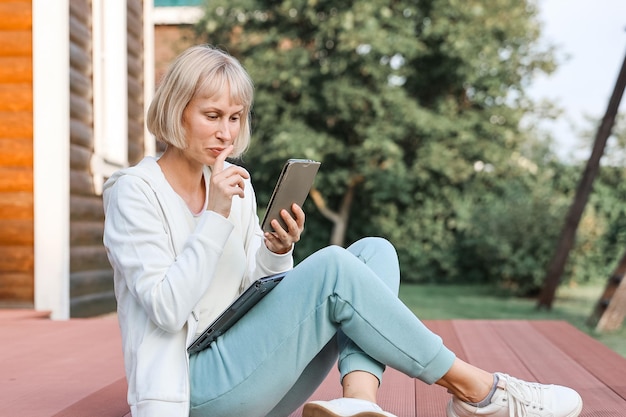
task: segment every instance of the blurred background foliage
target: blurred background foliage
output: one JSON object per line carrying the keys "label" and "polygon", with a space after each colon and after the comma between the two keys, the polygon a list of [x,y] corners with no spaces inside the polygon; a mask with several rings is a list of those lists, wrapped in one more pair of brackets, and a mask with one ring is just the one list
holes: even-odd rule
{"label": "blurred background foliage", "polygon": [[[405,282],[489,283],[523,296],[538,292],[583,168],[556,159],[550,138],[531,121],[558,116],[558,110],[531,100],[524,92],[536,74],[553,72],[557,65],[553,47],[539,42],[540,25],[534,0],[420,0],[211,0],[197,29],[199,40],[216,45],[238,57],[256,83],[252,146],[241,162],[252,171],[260,209],[265,206],[283,162],[289,158],[310,158],[323,162],[313,193],[305,205],[307,224],[303,240],[298,244],[296,256],[299,260],[329,243],[345,245],[365,235],[385,236],[397,246]],[[610,156],[595,184],[564,279],[571,282],[606,281],[626,246],[626,186],[623,159]],[[616,127],[610,154],[623,153],[626,134],[623,117]],[[593,137],[595,123],[590,121],[589,137]]]}

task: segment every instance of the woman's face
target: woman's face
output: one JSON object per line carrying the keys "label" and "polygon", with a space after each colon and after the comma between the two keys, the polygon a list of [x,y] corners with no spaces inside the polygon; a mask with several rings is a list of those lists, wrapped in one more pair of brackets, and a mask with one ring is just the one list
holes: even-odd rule
{"label": "woman's face", "polygon": [[205,165],[212,166],[217,156],[227,147],[232,144],[238,136],[241,128],[241,120],[243,116],[244,106],[230,102],[230,90],[227,86],[224,91],[218,96],[207,97],[200,93],[191,100],[183,112],[183,119],[182,123],[186,134],[187,148],[181,151],[189,159]]}

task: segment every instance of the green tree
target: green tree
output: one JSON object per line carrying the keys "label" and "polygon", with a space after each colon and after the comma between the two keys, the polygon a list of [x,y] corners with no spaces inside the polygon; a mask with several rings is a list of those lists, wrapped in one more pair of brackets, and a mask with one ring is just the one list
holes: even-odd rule
{"label": "green tree", "polygon": [[[537,42],[540,30],[534,1],[510,0],[431,0],[427,1],[367,0],[338,1],[322,0],[211,0],[198,29],[209,41],[238,56],[256,82],[253,144],[243,163],[254,167],[255,184],[268,184],[267,188],[257,186],[260,204],[265,201],[282,162],[289,157],[313,158],[324,162],[308,207],[306,253],[329,242],[340,244],[368,234],[388,236],[398,247],[406,278],[416,280],[459,274],[455,254],[458,237],[458,211],[465,194],[474,188],[496,195],[507,187],[502,184],[518,172],[511,172],[511,156],[520,154],[526,139],[519,127],[520,117],[533,106],[524,94],[524,87],[535,72],[553,70],[551,48],[541,49]],[[321,210],[312,210],[313,199]]]}

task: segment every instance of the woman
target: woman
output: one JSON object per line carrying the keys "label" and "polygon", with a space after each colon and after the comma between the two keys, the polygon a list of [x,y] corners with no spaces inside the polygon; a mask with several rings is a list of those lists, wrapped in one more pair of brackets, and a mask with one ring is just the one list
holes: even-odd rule
{"label": "woman", "polygon": [[[298,205],[281,212],[287,231],[273,220],[274,233],[262,233],[256,213],[256,200],[247,170],[227,162],[225,158],[240,156],[249,144],[253,85],[247,73],[232,56],[208,46],[195,46],[178,56],[158,88],[147,115],[148,129],[168,147],[159,159],[148,157],[135,166],[118,172],[105,184],[104,201],[106,214],[104,240],[115,275],[115,287],[128,383],[128,399],[133,416],[287,416],[311,395],[334,363],[338,361],[344,397],[331,401],[315,401],[304,405],[304,417],[393,416],[374,404],[385,364],[430,384],[442,385],[454,395],[446,409],[449,417],[484,416],[526,416],[532,407],[535,416],[577,417],[583,405],[578,393],[568,388],[527,383],[503,374],[491,374],[462,361],[443,345],[441,338],[429,331],[398,299],[399,269],[395,250],[387,241],[377,238],[365,238],[346,249],[331,247],[321,250],[293,268],[292,251],[304,228],[305,214]],[[285,279],[238,323],[206,349],[189,357],[185,348],[248,285],[259,277],[289,270]]]}

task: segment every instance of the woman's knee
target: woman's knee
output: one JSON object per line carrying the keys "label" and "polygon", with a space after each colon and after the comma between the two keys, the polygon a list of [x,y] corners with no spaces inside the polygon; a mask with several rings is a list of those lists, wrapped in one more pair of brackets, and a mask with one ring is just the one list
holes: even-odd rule
{"label": "woman's knee", "polygon": [[350,258],[354,259],[354,256],[340,246],[332,245],[323,248],[317,251],[308,257],[299,265],[295,268],[307,274],[308,273],[321,274],[329,277],[334,275],[345,268],[346,262],[350,260]]}
{"label": "woman's knee", "polygon": [[328,257],[336,259],[340,259],[348,255],[348,253],[365,261],[374,256],[381,256],[392,261],[397,261],[397,253],[393,244],[386,239],[381,237],[366,237],[358,240],[352,244],[346,249],[336,245],[330,245],[318,251],[319,256]]}
{"label": "woman's knee", "polygon": [[381,237],[365,237],[355,242],[347,248],[349,250],[359,257],[368,258],[378,254],[388,258],[397,259],[397,255],[396,250],[392,243],[386,239]]}
{"label": "woman's knee", "polygon": [[350,252],[373,270],[379,278],[383,280],[389,287],[397,293],[399,284],[399,263],[397,253],[395,248],[388,240],[378,237],[367,237],[356,242],[348,248]]}
{"label": "woman's knee", "polygon": [[397,255],[394,247],[387,239],[376,237],[367,237],[355,242],[346,249],[335,245],[328,246],[320,250],[311,257],[309,265],[314,265],[318,271],[320,267],[328,272],[333,271],[342,275],[344,280],[352,276],[357,280],[362,279],[364,273],[358,272],[364,265],[397,294],[399,283],[399,268]]}
{"label": "woman's knee", "polygon": [[335,245],[330,245],[318,251],[318,257],[317,261],[322,265],[329,266],[340,267],[344,264],[346,259],[353,256],[345,248]]}

